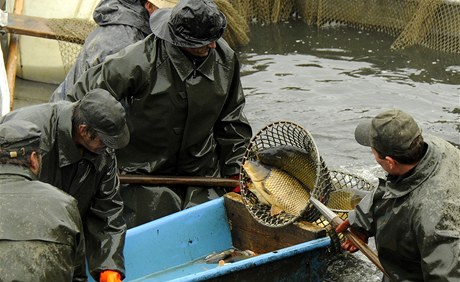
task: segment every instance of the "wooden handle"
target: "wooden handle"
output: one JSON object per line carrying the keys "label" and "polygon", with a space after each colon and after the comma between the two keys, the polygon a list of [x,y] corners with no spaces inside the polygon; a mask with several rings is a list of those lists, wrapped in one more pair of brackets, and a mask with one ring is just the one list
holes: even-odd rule
{"label": "wooden handle", "polygon": [[[388,277],[390,277],[381,264],[376,253],[364,242],[354,233],[348,229],[342,232],[342,234],[354,244],[368,259]],[[333,228],[335,228],[340,225],[344,221],[338,216],[336,216],[336,217],[332,219],[331,224]]]}
{"label": "wooden handle", "polygon": [[239,180],[225,178],[207,177],[199,177],[177,176],[166,176],[146,175],[142,175],[126,174],[124,175],[120,175],[119,178],[121,183],[130,184],[139,184],[162,185],[176,185],[199,186],[225,187],[229,187],[233,188],[239,185]]}
{"label": "wooden handle", "polygon": [[376,253],[364,242],[355,234],[349,230],[345,230],[345,231],[341,233],[354,244],[377,268],[379,268],[388,278],[389,276],[382,266]]}

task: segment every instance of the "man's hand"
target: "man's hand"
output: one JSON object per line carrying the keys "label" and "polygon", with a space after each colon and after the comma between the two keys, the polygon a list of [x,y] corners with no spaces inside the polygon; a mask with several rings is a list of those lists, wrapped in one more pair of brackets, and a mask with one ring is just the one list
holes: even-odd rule
{"label": "man's hand", "polygon": [[[351,253],[353,253],[359,250],[349,239],[346,239],[342,245],[341,244],[342,249]],[[348,229],[350,226],[349,220],[347,219],[342,223],[338,226],[337,226],[335,230],[337,233],[341,233]],[[355,230],[350,228],[350,232],[352,232],[364,242],[367,243],[368,241],[368,237],[364,234]]]}
{"label": "man's hand", "polygon": [[[239,193],[240,193],[241,190],[239,182],[238,184],[234,189],[233,187],[232,192]],[[239,174],[237,175],[230,176],[230,179],[239,180]]]}
{"label": "man's hand", "polygon": [[117,271],[109,270],[105,270],[100,273],[100,282],[121,282],[121,275]]}

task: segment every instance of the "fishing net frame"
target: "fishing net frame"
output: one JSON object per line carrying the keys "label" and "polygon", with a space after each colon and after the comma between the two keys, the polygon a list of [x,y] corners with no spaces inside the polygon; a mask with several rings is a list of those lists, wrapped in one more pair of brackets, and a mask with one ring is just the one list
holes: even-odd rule
{"label": "fishing net frame", "polygon": [[[253,136],[242,160],[243,165],[246,160],[256,160],[256,153],[262,150],[279,146],[291,146],[299,149],[312,156],[311,160],[314,164],[316,171],[315,185],[311,191],[304,187],[312,196],[324,202],[328,201],[328,194],[330,185],[329,178],[329,172],[322,157],[320,156],[315,142],[311,134],[301,126],[292,122],[286,121],[279,121],[270,124],[261,129],[257,134]],[[260,223],[269,227],[282,227],[292,223],[300,219],[313,222],[319,218],[319,212],[309,201],[304,210],[298,215],[293,215],[283,212],[273,217],[270,213],[271,207],[260,203],[257,197],[249,190],[250,178],[241,165],[240,172],[240,181],[241,193],[243,201],[250,214]]]}
{"label": "fishing net frame", "polygon": [[[354,189],[366,192],[371,192],[375,190],[376,186],[369,181],[357,175],[342,171],[338,170],[330,170],[329,172],[332,183],[330,189],[329,194],[338,191],[348,189]],[[341,245],[344,242],[345,238],[342,234],[337,234],[335,230],[327,220],[321,215],[318,219],[312,223],[316,225],[325,228],[327,233],[331,240],[331,244],[330,249],[331,252],[342,252]],[[348,219],[348,213],[351,211],[348,204],[342,203],[348,208],[340,208],[337,204],[334,208],[330,207],[342,220]],[[326,201],[326,206],[329,207],[330,203]]]}
{"label": "fishing net frame", "polygon": [[[257,134],[253,136],[247,148],[242,160],[242,165],[248,160],[257,160],[257,153],[266,149],[281,146],[290,146],[300,149],[304,152],[313,156],[311,161],[315,163],[316,172],[315,185],[311,192],[304,187],[311,195],[329,207],[332,203],[329,202],[331,193],[348,189],[353,189],[371,193],[376,187],[369,181],[359,176],[346,172],[338,170],[329,170],[320,154],[316,144],[311,134],[303,127],[295,123],[287,121],[279,121],[267,125],[260,130]],[[345,239],[342,234],[337,234],[330,224],[310,202],[299,215],[293,215],[283,212],[277,215],[272,216],[270,212],[271,206],[260,203],[256,195],[250,191],[249,186],[252,181],[242,166],[240,167],[240,179],[241,195],[245,206],[254,219],[263,225],[270,227],[282,227],[293,223],[300,220],[310,222],[325,229],[331,240],[330,252],[341,252],[341,245]],[[338,214],[342,220],[346,220],[350,211],[350,204],[346,198],[342,199],[338,198],[339,202],[330,207],[332,211]]]}

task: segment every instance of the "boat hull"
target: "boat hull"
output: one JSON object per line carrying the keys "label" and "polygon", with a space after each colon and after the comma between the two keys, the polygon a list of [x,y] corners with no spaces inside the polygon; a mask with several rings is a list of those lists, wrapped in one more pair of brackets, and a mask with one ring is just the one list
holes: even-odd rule
{"label": "boat hull", "polygon": [[[236,194],[230,197],[223,197],[165,217],[128,230],[125,247],[126,281],[284,281],[321,281],[327,265],[326,251],[331,242],[322,229],[311,226],[295,232],[289,229],[300,227],[294,226],[286,228],[270,228],[253,221],[254,226],[249,226],[248,221],[240,217],[245,214],[251,217]],[[221,266],[216,263],[207,263],[203,260],[207,255],[224,251],[233,248],[244,249],[248,247],[259,255]],[[252,235],[252,240],[248,239],[242,232],[249,231]],[[299,234],[297,239],[291,238],[294,233]],[[283,248],[273,249],[285,245],[292,245]],[[241,220],[242,227],[236,220]]]}

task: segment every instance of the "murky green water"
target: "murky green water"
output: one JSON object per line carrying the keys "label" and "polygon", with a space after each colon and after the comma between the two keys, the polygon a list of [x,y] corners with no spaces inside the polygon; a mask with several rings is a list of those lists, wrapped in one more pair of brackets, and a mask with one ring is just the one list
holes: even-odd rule
{"label": "murky green water", "polygon": [[281,120],[289,120],[305,127],[314,137],[321,154],[329,166],[338,167],[353,167],[374,166],[375,162],[367,149],[357,144],[354,139],[354,127],[364,118],[369,118],[386,109],[399,108],[413,115],[425,133],[431,133],[460,145],[460,55],[445,54],[420,47],[402,51],[395,51],[390,49],[393,38],[383,33],[362,31],[350,28],[335,26],[320,29],[306,25],[301,21],[293,21],[285,23],[265,26],[251,25],[251,41],[249,45],[239,49],[239,55],[242,65],[242,82],[247,98],[246,114],[256,132],[269,123]]}
{"label": "murky green water", "polygon": [[[251,43],[238,51],[242,66],[242,82],[247,99],[245,112],[256,133],[267,124],[282,120],[292,121],[306,128],[313,136],[321,154],[329,167],[351,172],[375,181],[375,174],[380,176],[384,173],[376,163],[368,148],[358,145],[354,139],[354,128],[364,118],[370,118],[387,109],[399,108],[413,115],[425,133],[436,135],[460,145],[460,55],[446,54],[419,47],[396,52],[390,48],[394,38],[385,34],[336,26],[320,29],[308,26],[299,20],[280,24],[251,27]],[[381,273],[360,253],[334,260],[329,270],[328,281],[380,281]]]}
{"label": "murky green water", "polygon": [[[242,66],[242,82],[247,98],[245,112],[253,127],[255,133],[269,123],[282,120],[292,121],[306,128],[314,137],[321,154],[329,167],[355,172],[369,178],[381,172],[369,151],[355,142],[353,134],[356,125],[364,118],[369,118],[386,109],[399,108],[412,114],[420,124],[424,132],[436,135],[460,145],[460,55],[443,54],[420,47],[402,51],[393,51],[389,48],[394,39],[388,35],[335,26],[322,29],[307,26],[300,20],[265,26],[251,25],[251,41],[249,45],[237,50]],[[330,270],[328,281],[380,281],[381,273],[360,254],[335,260]],[[49,88],[39,102],[46,102],[55,86]],[[21,103],[26,104],[33,103],[26,99]],[[21,85],[18,85],[18,95],[22,90]]]}

